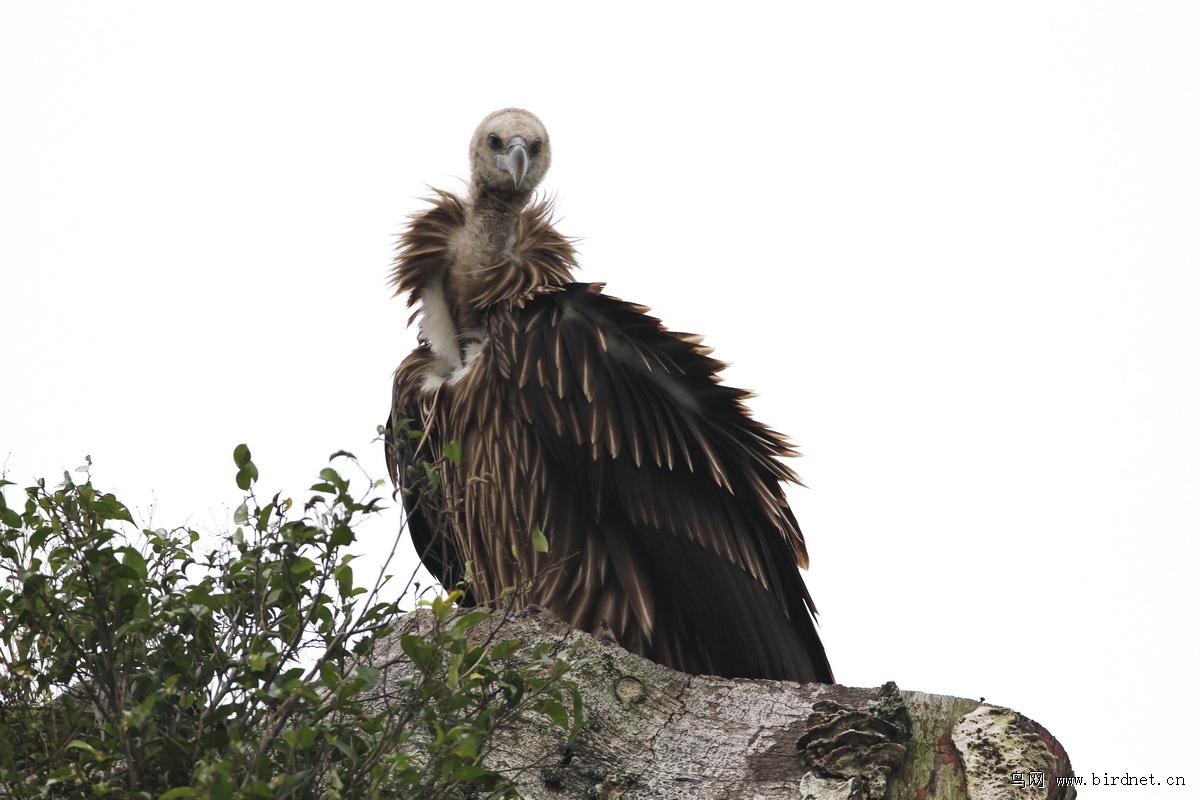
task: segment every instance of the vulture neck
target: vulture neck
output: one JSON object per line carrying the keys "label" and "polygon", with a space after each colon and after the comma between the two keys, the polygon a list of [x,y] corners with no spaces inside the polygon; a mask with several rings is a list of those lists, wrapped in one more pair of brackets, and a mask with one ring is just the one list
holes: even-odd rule
{"label": "vulture neck", "polygon": [[514,193],[473,186],[465,211],[463,229],[451,239],[447,270],[441,280],[435,278],[423,293],[424,319],[423,332],[443,365],[446,377],[452,378],[468,367],[481,348],[486,335],[486,309],[472,300],[487,293],[488,268],[510,258],[520,214],[531,197],[531,190]]}
{"label": "vulture neck", "polygon": [[511,246],[515,233],[518,216],[529,203],[532,191],[502,192],[492,188],[474,186],[467,207],[467,219],[466,226],[468,235],[481,246],[482,265],[486,266],[500,260]]}

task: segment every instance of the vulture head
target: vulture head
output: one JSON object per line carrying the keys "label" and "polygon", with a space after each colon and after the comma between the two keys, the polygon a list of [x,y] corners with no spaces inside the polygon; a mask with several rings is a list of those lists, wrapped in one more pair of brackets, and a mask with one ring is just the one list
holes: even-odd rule
{"label": "vulture head", "polygon": [[536,116],[522,109],[508,108],[493,113],[486,117],[476,130],[471,142],[470,155],[472,171],[472,186],[476,195],[482,192],[495,194],[507,199],[527,201],[548,170],[551,158],[550,141],[543,125]]}

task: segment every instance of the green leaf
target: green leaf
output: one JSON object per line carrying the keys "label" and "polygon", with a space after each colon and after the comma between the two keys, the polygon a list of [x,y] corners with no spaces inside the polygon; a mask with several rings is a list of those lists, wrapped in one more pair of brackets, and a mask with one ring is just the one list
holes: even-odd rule
{"label": "green leaf", "polygon": [[297,729],[285,730],[282,735],[284,742],[290,747],[296,749],[305,749],[311,746],[315,740],[316,736],[316,729],[311,726],[303,726]]}
{"label": "green leaf", "polygon": [[532,542],[535,552],[548,553],[549,547],[547,539],[539,526],[535,526],[532,535]]}
{"label": "green leaf", "polygon": [[75,749],[84,751],[94,758],[98,757],[100,755],[94,747],[86,742],[78,739],[74,739],[66,745],[66,749]]}
{"label": "green leaf", "polygon": [[292,574],[297,575],[301,573],[310,573],[314,571],[316,566],[314,561],[306,557],[300,557],[292,564],[290,570]]}
{"label": "green leaf", "polygon": [[[53,531],[49,526],[43,526],[36,530],[29,538],[29,551],[36,552],[40,550],[47,539]],[[18,523],[12,527],[20,528],[20,521],[18,517]]]}
{"label": "green leaf", "polygon": [[413,634],[402,636],[400,642],[403,651],[418,669],[425,669],[436,652],[436,647],[422,636]]}
{"label": "green leaf", "polygon": [[356,670],[356,676],[364,682],[364,688],[368,690],[374,688],[380,679],[382,674],[379,668],[366,665],[359,665]]}
{"label": "green leaf", "polygon": [[491,777],[497,775],[493,771],[479,765],[470,763],[465,763],[457,766],[454,770],[453,775],[456,780],[463,781],[467,781],[474,780],[485,777]]}
{"label": "green leaf", "polygon": [[443,447],[443,455],[449,460],[454,463],[459,463],[462,455],[462,448],[460,443],[456,441],[447,442]]}
{"label": "green leaf", "polygon": [[249,448],[246,444],[240,444],[235,447],[234,454],[234,460],[237,467],[242,468],[251,462],[251,456]]}
{"label": "green leaf", "polygon": [[510,658],[521,645],[521,640],[515,639],[505,640],[496,643],[492,646],[491,657],[498,660],[506,660]]}
{"label": "green leaf", "polygon": [[485,620],[491,619],[493,615],[488,611],[480,609],[475,609],[464,614],[456,620],[454,625],[455,629],[464,630],[469,630]]}
{"label": "green leaf", "polygon": [[75,767],[71,765],[66,765],[55,770],[48,775],[47,786],[49,786],[71,777],[75,774]]}
{"label": "green leaf", "polygon": [[146,580],[148,571],[146,561],[143,555],[137,549],[130,546],[123,546],[117,550],[122,553],[122,564],[129,568],[135,573],[138,580],[143,582]]}
{"label": "green leaf", "polygon": [[23,523],[20,515],[16,510],[6,507],[0,508],[0,518],[7,527],[14,529],[19,529]]}
{"label": "green leaf", "polygon": [[559,702],[551,698],[543,698],[536,703],[534,707],[539,712],[547,716],[558,727],[565,731],[570,729],[569,715],[565,707]]}
{"label": "green leaf", "polygon": [[320,674],[322,683],[328,688],[332,689],[341,681],[341,675],[338,669],[332,662],[326,661],[320,665]]}
{"label": "green leaf", "polygon": [[353,569],[348,565],[344,565],[337,568],[334,573],[337,583],[340,597],[345,598],[352,596],[354,588],[353,581]]}
{"label": "green leaf", "polygon": [[426,479],[429,481],[430,487],[433,491],[437,491],[440,485],[440,475],[432,464],[426,461],[421,463],[426,475]]}
{"label": "green leaf", "polygon": [[[476,737],[464,731],[460,733],[458,740],[453,748],[453,752],[459,756],[468,759],[474,759],[478,758],[478,744]],[[455,777],[464,779],[466,771],[463,767],[469,767],[473,765],[464,765],[455,771]]]}
{"label": "green leaf", "polygon": [[93,503],[94,508],[100,517],[107,520],[121,520],[133,524],[133,519],[131,513],[113,494],[105,493],[96,497]]}
{"label": "green leaf", "polygon": [[235,787],[231,778],[228,773],[224,771],[219,771],[213,777],[213,781],[211,791],[213,800],[230,800],[233,796]]}
{"label": "green leaf", "polygon": [[342,547],[350,544],[355,541],[355,535],[353,530],[349,525],[343,524],[335,524],[329,540],[329,544],[331,548]]}
{"label": "green leaf", "polygon": [[250,461],[238,471],[236,478],[236,485],[243,491],[249,490],[252,484],[257,481],[259,475],[257,467]]}

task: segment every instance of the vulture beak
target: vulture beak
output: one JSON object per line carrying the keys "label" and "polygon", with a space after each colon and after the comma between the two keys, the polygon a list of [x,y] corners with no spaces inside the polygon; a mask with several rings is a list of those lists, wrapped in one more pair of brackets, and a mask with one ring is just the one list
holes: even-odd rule
{"label": "vulture beak", "polygon": [[529,160],[526,143],[522,137],[517,136],[510,139],[508,143],[508,148],[505,154],[496,156],[497,166],[512,176],[514,184],[514,189],[519,188],[528,170]]}

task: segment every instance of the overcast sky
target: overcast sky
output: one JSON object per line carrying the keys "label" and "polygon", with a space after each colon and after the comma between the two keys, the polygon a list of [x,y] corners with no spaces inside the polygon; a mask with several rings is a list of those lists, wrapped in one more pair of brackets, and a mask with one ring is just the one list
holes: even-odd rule
{"label": "overcast sky", "polygon": [[[394,238],[429,186],[461,188],[470,133],[488,111],[515,104],[541,116],[555,144],[548,181],[566,234],[582,237],[580,279],[606,281],[612,294],[648,305],[674,329],[706,334],[733,384],[758,391],[755,414],[793,438],[807,456],[795,465],[809,487],[790,492],[813,558],[809,581],[832,665],[841,682],[976,697],[1014,708],[1046,725],[1065,745],[1078,773],[1182,775],[1197,785],[1195,742],[1200,490],[1200,5],[1189,2],[1038,2],[804,3],[713,7],[607,3],[586,14],[564,4],[7,3],[0,7],[0,458],[9,480],[53,479],[92,456],[94,482],[126,499],[153,525],[219,528],[238,501],[231,449],[247,441],[263,474],[260,489],[301,496],[333,450],[353,450],[373,477],[385,477],[375,427],[386,419],[392,370],[414,343],[403,305],[385,286]],[[401,518],[395,509],[364,535],[363,550],[385,550]]]}

